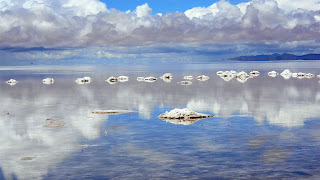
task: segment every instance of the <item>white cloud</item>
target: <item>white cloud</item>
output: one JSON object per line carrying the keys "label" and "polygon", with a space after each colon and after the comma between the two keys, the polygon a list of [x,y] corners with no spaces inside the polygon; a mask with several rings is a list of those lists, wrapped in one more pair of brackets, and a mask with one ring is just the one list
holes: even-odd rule
{"label": "white cloud", "polygon": [[152,10],[147,3],[144,4],[140,6],[137,6],[136,9],[136,13],[138,18],[141,18],[149,16],[151,14]]}
{"label": "white cloud", "polygon": [[[0,48],[21,47],[25,48],[38,47],[54,48],[99,46],[106,47],[124,46],[128,47],[145,46],[161,44],[192,44],[244,43],[249,44],[275,42],[279,44],[296,41],[297,42],[316,40],[320,37],[320,11],[309,11],[316,10],[318,6],[317,1],[309,1],[302,6],[304,9],[289,8],[284,6],[283,0],[254,0],[250,2],[233,5],[227,1],[222,0],[207,7],[198,7],[190,9],[183,13],[178,12],[163,14],[152,14],[152,10],[147,3],[137,7],[134,11],[123,12],[115,9],[107,9],[107,5],[97,0],[84,0],[80,1],[72,0],[64,1],[42,0],[24,0],[18,1],[0,0]],[[297,0],[290,7],[299,2]],[[116,57],[111,54],[107,57]]]}
{"label": "white cloud", "polygon": [[12,8],[15,4],[12,0],[1,0],[0,3],[0,11],[5,11]]}
{"label": "white cloud", "polygon": [[320,1],[318,0],[309,0],[305,1],[301,0],[276,0],[280,8],[286,11],[287,12],[293,11],[298,9],[311,10],[315,11],[320,10]]}
{"label": "white cloud", "polygon": [[207,7],[197,7],[190,9],[186,11],[185,10],[185,15],[189,18],[191,19],[196,18],[200,18],[200,20],[204,16],[210,14],[208,15],[216,16],[216,15],[219,11],[219,9],[216,3],[214,3],[214,4],[206,8]]}
{"label": "white cloud", "polygon": [[74,14],[78,16],[84,17],[90,15],[95,15],[101,12],[107,12],[107,9],[106,4],[103,3],[97,0],[70,0],[66,3],[61,5],[63,6],[62,7],[70,10],[73,11]]}

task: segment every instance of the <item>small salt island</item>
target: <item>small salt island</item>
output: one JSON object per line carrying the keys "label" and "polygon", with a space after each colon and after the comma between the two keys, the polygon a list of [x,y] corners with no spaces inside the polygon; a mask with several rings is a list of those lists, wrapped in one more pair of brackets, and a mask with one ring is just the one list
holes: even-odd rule
{"label": "small salt island", "polygon": [[209,115],[200,113],[198,113],[190,109],[186,108],[180,109],[176,108],[172,110],[159,115],[158,117],[160,118],[177,119],[185,119],[200,118],[204,118],[213,117],[213,115]]}
{"label": "small salt island", "polygon": [[125,82],[129,81],[129,77],[127,76],[120,76],[116,79],[120,82]]}
{"label": "small salt island", "polygon": [[180,125],[188,125],[193,124],[198,121],[205,118],[213,117],[213,115],[210,115],[199,113],[187,108],[179,109],[175,108],[169,112],[165,112],[165,113],[159,115],[158,118],[170,123]]}
{"label": "small salt island", "polygon": [[15,85],[19,82],[18,81],[14,79],[9,79],[11,80],[6,81],[6,84],[10,84],[8,85],[13,86]]}
{"label": "small salt island", "polygon": [[171,73],[165,73],[164,75],[159,78],[161,79],[165,82],[172,82],[170,81],[174,78],[173,77]]}
{"label": "small salt island", "polygon": [[46,78],[42,80],[43,84],[50,85],[54,83],[54,79],[52,78]]}

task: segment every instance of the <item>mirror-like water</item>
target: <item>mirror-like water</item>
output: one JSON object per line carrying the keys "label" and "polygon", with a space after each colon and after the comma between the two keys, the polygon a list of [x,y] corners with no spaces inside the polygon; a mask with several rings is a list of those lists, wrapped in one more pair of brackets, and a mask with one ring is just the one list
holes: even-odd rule
{"label": "mirror-like water", "polygon": [[[130,179],[172,178],[177,179],[220,178],[224,179],[237,178],[255,179],[274,178],[319,178],[320,170],[319,154],[320,140],[320,86],[316,77],[309,79],[291,78],[287,80],[280,76],[273,78],[266,74],[273,69],[280,72],[287,68],[295,72],[309,72],[316,75],[320,73],[317,62],[308,62],[300,64],[292,63],[241,63],[230,65],[225,64],[154,66],[143,66],[135,65],[128,67],[66,67],[62,70],[58,67],[1,68],[0,103],[0,158],[1,176],[5,179],[99,179],[103,178]],[[175,122],[161,120],[156,116],[175,108],[189,108],[195,111],[215,115],[213,117],[192,122],[187,125],[179,125]],[[239,71],[245,70],[248,74],[251,70],[258,70],[261,74],[242,83],[235,78],[223,80],[215,73],[219,70],[232,70]],[[151,76],[159,77],[168,71],[174,76],[170,83],[159,79],[153,83],[139,82],[135,78]],[[196,76],[204,74],[210,77],[208,81],[190,80],[192,85],[181,85],[177,83],[183,80],[183,76]],[[97,110],[133,110],[139,112],[118,115],[92,114]],[[126,82],[118,82],[112,85],[105,81],[107,77],[125,75],[131,78]],[[93,78],[91,83],[79,85],[73,81],[85,76]],[[54,78],[54,83],[50,85],[43,84],[41,80],[48,77]],[[12,78],[20,82],[11,86],[4,82]]]}

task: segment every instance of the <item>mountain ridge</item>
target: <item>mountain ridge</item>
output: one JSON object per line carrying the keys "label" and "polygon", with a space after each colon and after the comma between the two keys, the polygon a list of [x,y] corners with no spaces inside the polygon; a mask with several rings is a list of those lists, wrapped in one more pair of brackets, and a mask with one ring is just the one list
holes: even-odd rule
{"label": "mountain ridge", "polygon": [[241,56],[230,58],[230,60],[251,61],[267,61],[284,60],[320,60],[320,54],[313,54],[297,55],[285,53],[284,54],[280,54],[264,55],[246,56]]}

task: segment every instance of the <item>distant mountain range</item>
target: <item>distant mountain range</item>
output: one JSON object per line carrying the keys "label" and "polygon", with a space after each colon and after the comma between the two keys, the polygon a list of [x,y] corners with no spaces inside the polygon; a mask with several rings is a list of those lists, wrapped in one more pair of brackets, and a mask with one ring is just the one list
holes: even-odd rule
{"label": "distant mountain range", "polygon": [[291,54],[283,53],[285,54],[279,54],[265,55],[247,56],[242,56],[231,58],[231,60],[249,61],[266,61],[283,60],[320,60],[320,54],[308,54],[299,56]]}

